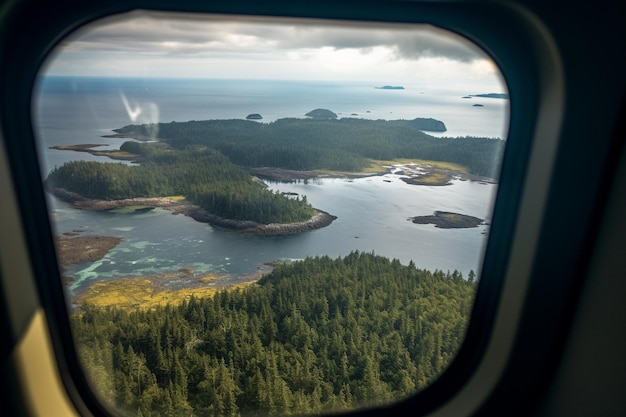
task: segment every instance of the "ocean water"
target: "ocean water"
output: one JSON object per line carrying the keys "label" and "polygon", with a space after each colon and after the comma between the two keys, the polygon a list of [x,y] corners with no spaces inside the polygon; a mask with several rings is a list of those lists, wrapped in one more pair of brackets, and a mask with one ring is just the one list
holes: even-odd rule
{"label": "ocean water", "polygon": [[[436,136],[472,136],[505,138],[508,127],[508,100],[476,97],[469,99],[461,97],[482,92],[438,89],[406,85],[404,90],[391,90],[377,89],[377,84],[360,82],[340,83],[312,81],[239,80],[151,79],[65,77],[43,77],[34,96],[35,128],[43,149],[56,145],[88,143],[106,144],[113,148],[118,147],[124,140],[101,138],[113,129],[132,124],[215,119],[244,119],[248,114],[259,113],[264,117],[260,122],[265,123],[287,117],[304,118],[306,113],[316,108],[325,108],[337,113],[339,117],[352,117],[389,120],[422,118],[433,118],[444,122],[448,130],[442,133],[428,132]],[[57,153],[41,155],[46,171],[77,156]]]}
{"label": "ocean water", "polygon": [[[264,262],[318,255],[343,256],[356,249],[396,258],[405,264],[412,260],[419,268],[479,272],[488,226],[469,229],[439,229],[431,225],[416,225],[408,217],[431,214],[436,210],[450,211],[489,219],[497,185],[457,180],[452,186],[434,187],[407,185],[394,173],[383,176],[355,179],[328,178],[296,183],[269,183],[270,188],[305,195],[314,206],[339,217],[329,227],[302,234],[276,237],[247,235],[197,222],[189,218],[157,209],[139,214],[117,211],[101,213],[75,210],[50,195],[49,203],[55,234],[80,229],[86,233],[119,236],[124,241],[98,262],[71,266],[66,272],[76,278],[70,288],[77,293],[96,281],[177,271],[181,268],[192,268],[197,274],[212,272],[228,275],[231,282],[258,271]],[[463,99],[464,95],[484,92],[433,90],[405,86],[405,90],[380,90],[374,84],[358,83],[298,82],[234,80],[157,80],[48,77],[42,80],[34,98],[34,121],[44,173],[70,160],[79,159],[118,162],[84,153],[54,150],[49,146],[90,143],[118,148],[125,139],[102,138],[112,130],[129,124],[214,119],[244,118],[251,113],[261,113],[263,124],[284,117],[304,117],[305,113],[316,108],[328,108],[343,117],[359,117],[375,119],[408,119],[430,117],[444,121],[449,131],[437,135],[504,137],[507,128],[508,100],[483,98]]]}

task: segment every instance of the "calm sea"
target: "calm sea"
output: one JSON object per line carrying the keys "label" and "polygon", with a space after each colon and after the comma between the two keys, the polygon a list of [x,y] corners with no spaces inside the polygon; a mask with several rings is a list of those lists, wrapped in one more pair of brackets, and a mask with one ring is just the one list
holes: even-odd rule
{"label": "calm sea", "polygon": [[[407,186],[396,174],[353,180],[327,179],[289,184],[269,184],[272,188],[304,194],[314,206],[339,217],[331,226],[304,234],[282,237],[264,237],[244,235],[204,224],[160,210],[139,214],[120,212],[95,213],[75,210],[50,196],[51,213],[57,233],[80,229],[88,233],[121,236],[124,241],[97,263],[73,266],[67,272],[76,278],[71,288],[77,292],[96,281],[173,271],[186,267],[201,273],[214,272],[229,274],[233,281],[257,271],[263,262],[281,259],[299,259],[312,255],[340,256],[357,249],[396,258],[406,264],[412,259],[420,268],[478,272],[488,226],[471,229],[439,229],[429,225],[416,225],[407,220],[411,216],[431,214],[435,210],[451,211],[489,219],[496,186],[459,180],[447,187]],[[327,108],[342,117],[358,117],[372,119],[413,119],[417,117],[431,117],[444,122],[449,130],[437,136],[467,136],[505,137],[508,119],[508,100],[484,98],[461,98],[466,95],[488,92],[435,90],[406,86],[404,90],[381,90],[374,84],[289,81],[133,79],[47,77],[41,82],[34,101],[34,117],[44,173],[66,161],[79,159],[113,162],[104,158],[76,152],[51,150],[49,146],[89,143],[118,148],[124,140],[100,137],[128,124],[195,120],[245,118],[250,113],[261,113],[264,123],[285,117],[299,117],[316,108]]]}

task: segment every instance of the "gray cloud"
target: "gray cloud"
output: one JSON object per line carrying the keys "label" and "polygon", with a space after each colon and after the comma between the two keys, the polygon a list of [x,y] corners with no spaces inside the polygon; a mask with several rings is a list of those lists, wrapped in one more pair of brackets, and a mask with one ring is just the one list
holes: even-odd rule
{"label": "gray cloud", "polygon": [[412,28],[404,28],[393,30],[378,27],[378,30],[356,31],[352,28],[316,28],[309,30],[305,29],[295,30],[295,36],[283,42],[286,47],[309,47],[313,45],[331,47],[337,49],[365,49],[383,46],[391,48],[399,59],[417,59],[427,57],[440,57],[465,62],[484,58],[477,48],[458,36],[429,26],[422,26],[418,29]]}
{"label": "gray cloud", "polygon": [[256,55],[320,48],[367,50],[376,47],[386,47],[393,51],[393,58],[414,60],[422,58],[439,57],[464,62],[468,62],[486,57],[478,49],[460,37],[429,26],[411,27],[405,25],[393,30],[389,26],[373,24],[368,26],[350,24],[345,26],[313,25],[307,20],[300,26],[280,19],[278,24],[270,24],[262,19],[251,19],[247,21],[230,21],[220,17],[207,19],[188,15],[174,19],[156,13],[142,14],[131,13],[128,18],[120,20],[106,20],[99,26],[78,32],[64,43],[64,50],[78,52],[84,51],[95,52],[137,53],[180,56],[223,54],[252,54],[251,58]]}

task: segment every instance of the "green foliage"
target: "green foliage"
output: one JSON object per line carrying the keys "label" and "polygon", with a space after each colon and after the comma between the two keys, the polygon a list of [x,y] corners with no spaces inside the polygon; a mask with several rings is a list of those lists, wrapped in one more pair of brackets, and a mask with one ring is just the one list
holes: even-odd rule
{"label": "green foliage", "polygon": [[[217,120],[163,123],[159,125],[159,136],[175,148],[183,149],[191,144],[209,146],[220,151],[236,164],[252,167],[270,166],[296,170],[324,169],[350,171],[358,171],[369,165],[368,159],[390,160],[396,158],[413,158],[457,163],[467,167],[473,174],[496,178],[505,142],[497,139],[468,137],[458,138],[439,138],[428,135],[415,128],[414,121],[397,120],[393,121],[343,118],[338,120],[324,120],[285,118],[268,124],[242,120]],[[146,135],[152,127],[148,125],[130,125],[115,131],[131,135]]]}
{"label": "green foliage", "polygon": [[242,289],[219,292],[214,298],[192,299],[178,307],[169,306],[146,311],[86,308],[72,317],[73,328],[87,372],[103,396],[122,411],[147,416],[173,415],[222,416],[296,415],[374,405],[406,397],[425,387],[437,378],[453,358],[463,338],[476,286],[464,280],[460,273],[429,272],[372,254],[354,252],[343,258],[318,257],[279,266],[255,285]]}
{"label": "green foliage", "polygon": [[190,146],[182,150],[170,149],[159,144],[145,144],[134,142],[125,142],[120,149],[142,156],[141,166],[131,166],[119,163],[104,163],[88,161],[72,161],[52,170],[47,179],[47,184],[54,187],[67,189],[88,198],[113,200],[140,197],[149,197],[183,195],[209,212],[224,218],[239,220],[249,220],[261,223],[290,223],[309,220],[315,211],[304,199],[292,198],[269,191],[260,183],[253,180],[245,170],[233,164],[225,157],[213,149],[199,146]]}

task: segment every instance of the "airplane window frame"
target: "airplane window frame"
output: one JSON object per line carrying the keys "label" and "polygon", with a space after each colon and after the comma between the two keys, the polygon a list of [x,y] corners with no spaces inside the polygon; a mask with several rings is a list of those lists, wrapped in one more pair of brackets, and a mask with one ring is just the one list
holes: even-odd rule
{"label": "airplane window frame", "polygon": [[[449,369],[432,385],[412,398],[390,406],[391,411],[409,410],[418,414],[425,414],[436,409],[463,386],[481,361],[491,332],[503,285],[501,278],[506,275],[526,177],[539,110],[535,104],[541,101],[540,85],[544,82],[536,45],[518,44],[526,52],[519,55],[536,58],[524,61],[506,52],[507,43],[516,38],[515,29],[528,31],[530,25],[504,7],[495,4],[474,8],[470,5],[443,3],[438,5],[394,2],[364,2],[365,6],[357,10],[350,9],[350,20],[420,23],[427,22],[463,35],[480,46],[494,57],[507,81],[511,102],[508,142],[503,160],[498,195],[495,204],[491,231],[485,252],[481,280],[465,342]],[[77,364],[62,291],[39,172],[30,117],[30,95],[13,94],[17,106],[8,112],[14,119],[6,136],[23,138],[20,145],[7,140],[7,149],[12,159],[11,166],[23,215],[28,221],[24,222],[41,302],[48,315],[52,336],[65,384],[79,410],[96,415],[108,415],[89,390]],[[149,6],[147,2],[114,2],[106,6],[97,3],[78,7],[55,23],[50,23],[39,37],[32,53],[22,52],[30,63],[41,63],[60,38],[84,23],[109,14]],[[181,11],[227,12],[237,14],[289,15],[295,17],[342,19],[348,17],[340,2],[317,3],[317,7],[297,10],[281,7],[287,3],[281,1],[265,7],[245,2],[237,5],[212,5],[202,7],[191,3],[162,1],[159,8]],[[480,28],[480,22],[484,22],[485,12],[498,19],[508,19],[511,27],[506,35],[498,38],[490,37],[490,29]],[[37,73],[30,68],[25,74],[16,75],[15,93],[31,92]],[[365,415],[378,413],[380,408],[355,413]],[[329,5],[327,10],[320,5]]]}

